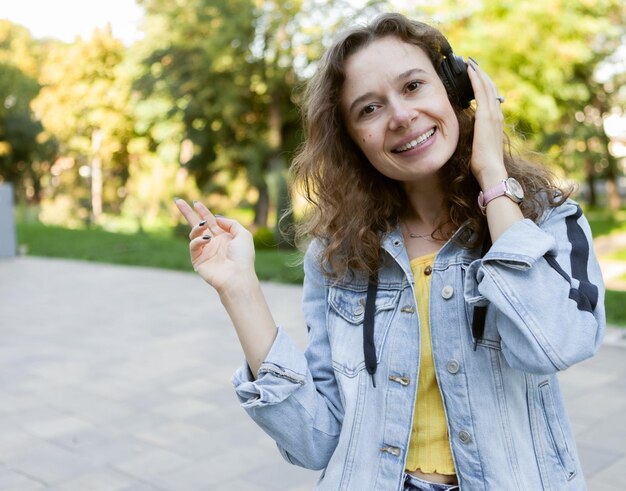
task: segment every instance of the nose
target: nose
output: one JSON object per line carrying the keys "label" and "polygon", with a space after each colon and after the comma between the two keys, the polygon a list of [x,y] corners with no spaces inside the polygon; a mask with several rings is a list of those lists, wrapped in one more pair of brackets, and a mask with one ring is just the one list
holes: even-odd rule
{"label": "nose", "polygon": [[390,111],[389,130],[396,130],[402,128],[409,128],[414,120],[417,116],[418,112],[416,109],[409,106],[406,101],[394,101],[390,103]]}

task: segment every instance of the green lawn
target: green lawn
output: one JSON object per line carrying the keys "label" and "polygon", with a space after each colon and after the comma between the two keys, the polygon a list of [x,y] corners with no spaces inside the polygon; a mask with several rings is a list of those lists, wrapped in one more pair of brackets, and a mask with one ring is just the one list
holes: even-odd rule
{"label": "green lawn", "polygon": [[622,209],[615,211],[604,209],[595,209],[593,210],[585,210],[585,215],[590,224],[594,238],[599,236],[608,235],[613,233],[626,232],[626,209]]}
{"label": "green lawn", "polygon": [[[17,223],[18,244],[27,246],[28,255],[67,258],[107,263],[163,268],[186,271],[192,271],[189,259],[188,242],[183,238],[157,236],[148,234],[125,234],[113,233],[97,229],[72,230],[59,227],[45,226],[38,223]],[[301,283],[303,278],[302,268],[299,262],[301,255],[298,251],[258,250],[256,254],[257,270],[260,279],[289,283]]]}
{"label": "green lawn", "polygon": [[605,303],[607,314],[607,322],[610,324],[626,328],[626,291],[606,290],[606,296]]}

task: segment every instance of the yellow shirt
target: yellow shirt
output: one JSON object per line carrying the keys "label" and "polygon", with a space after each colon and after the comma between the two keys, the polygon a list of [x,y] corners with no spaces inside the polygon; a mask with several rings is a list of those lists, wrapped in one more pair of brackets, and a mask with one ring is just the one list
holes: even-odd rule
{"label": "yellow shirt", "polygon": [[417,396],[414,413],[413,424],[406,464],[406,470],[411,471],[420,470],[425,473],[435,473],[451,475],[456,473],[453,462],[449,443],[446,417],[443,406],[443,402],[436,378],[432,350],[429,320],[430,281],[432,270],[432,266],[436,253],[412,259],[411,266],[414,277],[416,299],[420,323],[421,352]]}

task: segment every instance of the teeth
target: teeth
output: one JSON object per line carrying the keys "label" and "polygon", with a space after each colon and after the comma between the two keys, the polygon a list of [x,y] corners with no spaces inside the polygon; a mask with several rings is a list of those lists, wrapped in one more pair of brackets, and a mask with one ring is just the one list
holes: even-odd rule
{"label": "teeth", "polygon": [[434,133],[435,129],[433,128],[410,142],[400,147],[395,151],[399,152],[403,152],[411,149],[422,143],[431,137]]}

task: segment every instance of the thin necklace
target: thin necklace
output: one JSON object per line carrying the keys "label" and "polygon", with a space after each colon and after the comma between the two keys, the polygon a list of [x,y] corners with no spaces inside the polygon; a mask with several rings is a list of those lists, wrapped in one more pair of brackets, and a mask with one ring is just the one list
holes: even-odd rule
{"label": "thin necklace", "polygon": [[407,224],[405,223],[404,225],[409,235],[409,237],[413,238],[417,238],[425,240],[436,243],[436,242],[440,242],[440,240],[433,238],[432,235],[434,231],[429,234],[422,234],[424,235],[414,233],[409,229]]}

